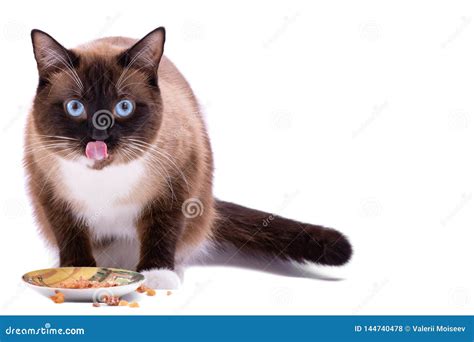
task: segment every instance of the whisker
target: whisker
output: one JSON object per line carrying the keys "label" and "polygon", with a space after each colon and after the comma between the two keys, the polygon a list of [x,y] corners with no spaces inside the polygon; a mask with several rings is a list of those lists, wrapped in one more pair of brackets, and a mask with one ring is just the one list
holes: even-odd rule
{"label": "whisker", "polygon": [[[143,56],[146,51],[150,49],[147,45],[143,48],[137,53],[124,70],[119,78],[119,79],[116,84],[116,89],[118,89],[118,91],[121,91],[123,87],[124,82],[128,79],[134,74],[141,70],[149,65],[153,66],[154,65],[153,61],[145,56]],[[137,69],[133,72],[127,76],[126,77],[127,74],[130,70],[132,66],[140,57],[148,63],[141,67]]]}
{"label": "whisker", "polygon": [[164,158],[170,163],[171,163],[171,166],[175,168],[177,172],[179,172],[185,183],[187,187],[188,192],[190,192],[189,184],[184,174],[176,163],[172,160],[172,156],[165,152],[166,151],[159,150],[157,146],[148,143],[132,138],[127,138],[129,141],[147,148],[153,152]]}
{"label": "whisker", "polygon": [[[70,75],[75,82],[79,89],[83,91],[84,89],[83,84],[81,80],[73,66],[72,62],[69,56],[68,57],[69,62],[62,56],[60,55],[55,51],[47,47],[43,47],[41,51],[47,50],[54,57],[59,61],[70,71]],[[50,60],[50,62],[44,67],[46,68],[50,66],[52,66],[56,67],[54,64],[53,66],[54,60]]]}
{"label": "whisker", "polygon": [[[39,194],[40,195],[46,186],[48,181],[49,181],[50,176],[54,173],[52,172],[55,171],[59,169],[59,168],[58,164],[54,164],[53,168],[50,169],[47,175],[42,188],[40,189]],[[73,154],[74,154],[75,151],[69,153],[64,157],[67,158]]]}
{"label": "whisker", "polygon": [[[159,175],[163,177],[166,180],[172,196],[176,201],[177,199],[172,185],[171,176],[166,168],[160,160],[152,157],[152,160],[150,161],[145,158],[145,162],[146,162],[148,166],[157,171]],[[132,148],[139,152],[146,154],[146,151],[138,146],[134,144],[131,144],[127,146],[131,148]],[[166,173],[166,176],[162,175],[162,171]]]}
{"label": "whisker", "polygon": [[27,153],[34,151],[39,151],[47,149],[62,148],[60,147],[68,148],[72,148],[74,147],[69,144],[59,143],[52,143],[48,144],[40,144],[32,146],[29,146],[23,150]]}
{"label": "whisker", "polygon": [[[43,156],[40,158],[35,159],[34,157],[31,162],[27,163],[24,163],[24,166],[27,167],[35,163],[37,163],[52,156],[52,155],[56,153],[52,151],[44,156]],[[65,148],[60,151],[62,151],[68,153],[66,156],[67,158],[76,152],[76,150],[72,148]]]}
{"label": "whisker", "polygon": [[79,141],[79,139],[69,137],[54,135],[50,135],[34,134],[28,134],[28,133],[25,135],[29,135],[37,137],[44,137],[49,138],[62,139],[66,140]]}
{"label": "whisker", "polygon": [[124,76],[135,62],[137,61],[139,57],[145,53],[147,47],[146,46],[135,55],[124,69],[121,74],[116,84],[116,89],[121,89],[121,85],[123,82],[122,80]]}

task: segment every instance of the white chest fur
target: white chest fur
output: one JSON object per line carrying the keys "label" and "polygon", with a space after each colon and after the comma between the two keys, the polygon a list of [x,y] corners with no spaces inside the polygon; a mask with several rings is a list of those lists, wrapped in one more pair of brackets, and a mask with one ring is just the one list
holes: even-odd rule
{"label": "white chest fur", "polygon": [[80,160],[72,161],[61,159],[59,163],[60,176],[65,187],[64,193],[79,219],[83,219],[89,227],[90,231],[97,240],[103,237],[115,237],[127,239],[134,239],[136,235],[135,221],[141,209],[140,205],[131,203],[127,200],[133,190],[137,188],[141,179],[144,175],[144,165],[139,159],[127,164],[107,166],[101,170],[94,170],[87,166],[88,160],[82,156]]}

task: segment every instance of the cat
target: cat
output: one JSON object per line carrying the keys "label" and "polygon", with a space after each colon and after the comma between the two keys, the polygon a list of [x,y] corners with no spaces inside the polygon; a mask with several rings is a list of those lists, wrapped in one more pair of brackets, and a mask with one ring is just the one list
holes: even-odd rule
{"label": "cat", "polygon": [[26,126],[24,161],[28,181],[27,185],[37,223],[43,236],[58,252],[60,266],[97,266],[133,269],[145,275],[147,287],[164,289],[178,288],[182,280],[182,265],[206,251],[231,245],[244,252],[298,262],[310,262],[325,265],[343,265],[351,258],[352,248],[347,238],[338,231],[326,227],[302,223],[214,198],[212,191],[213,157],[209,140],[198,102],[188,83],[175,66],[163,53],[165,41],[165,28],[159,27],[139,40],[121,37],[102,38],[68,50],[46,33],[36,29],[31,32],[34,56],[36,60],[39,78],[36,93]]}

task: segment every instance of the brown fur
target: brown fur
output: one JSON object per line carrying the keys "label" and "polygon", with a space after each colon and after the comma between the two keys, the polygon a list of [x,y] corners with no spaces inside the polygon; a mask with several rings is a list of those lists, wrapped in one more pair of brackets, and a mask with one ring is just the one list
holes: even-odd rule
{"label": "brown fur", "polygon": [[[198,103],[188,83],[170,60],[163,56],[157,47],[162,29],[157,29],[140,41],[121,37],[103,38],[70,50],[65,49],[41,31],[33,31],[32,35],[40,77],[37,93],[26,129],[25,163],[29,181],[29,189],[39,226],[47,240],[59,248],[61,265],[93,265],[94,261],[91,252],[91,246],[106,244],[111,241],[94,241],[89,235],[87,224],[76,217],[83,209],[83,203],[76,201],[68,191],[59,174],[58,156],[69,159],[83,155],[85,146],[96,133],[90,124],[92,112],[102,108],[112,108],[114,103],[124,95],[133,97],[138,106],[131,118],[117,118],[107,143],[111,152],[110,158],[93,166],[99,172],[108,166],[130,163],[130,156],[122,152],[126,145],[122,140],[131,134],[149,146],[133,154],[133,159],[146,157],[151,148],[157,148],[171,156],[176,165],[167,165],[172,192],[167,181],[152,163],[147,163],[146,174],[128,195],[120,199],[121,204],[134,203],[143,208],[137,219],[137,227],[140,244],[140,260],[136,269],[168,268],[173,269],[177,254],[186,255],[188,250],[196,248],[206,241],[231,242],[237,247],[290,259],[338,265],[347,261],[351,254],[350,245],[340,233],[318,226],[307,225],[305,235],[300,235],[299,222],[278,218],[262,231],[259,227],[262,219],[269,214],[214,200],[212,193],[213,158],[208,137]],[[87,104],[86,114],[78,118],[67,117],[64,111],[64,101],[77,96],[77,82],[60,66],[50,65],[51,56],[42,56],[50,50],[38,48],[46,45],[66,57],[85,86],[80,95]],[[116,83],[135,55],[153,42],[151,64],[140,58],[131,71],[122,89],[117,90]],[[182,211],[183,202],[193,197],[202,202],[204,210],[196,218],[187,218]],[[53,139],[46,136],[70,136],[78,141],[67,143],[68,149],[59,146],[45,147]]]}

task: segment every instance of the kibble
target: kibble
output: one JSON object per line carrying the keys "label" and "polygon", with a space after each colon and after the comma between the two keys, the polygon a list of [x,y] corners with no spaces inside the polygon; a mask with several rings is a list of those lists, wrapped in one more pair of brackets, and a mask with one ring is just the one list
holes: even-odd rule
{"label": "kibble", "polygon": [[81,277],[78,279],[71,280],[69,281],[62,282],[57,286],[61,288],[71,289],[75,289],[96,288],[105,288],[118,286],[118,284],[113,282],[108,281],[106,282],[101,282],[93,280],[93,281],[85,279]]}
{"label": "kibble", "polygon": [[116,296],[108,296],[106,295],[102,297],[103,302],[109,306],[118,306],[120,301],[120,298]]}
{"label": "kibble", "polygon": [[65,299],[64,294],[61,292],[57,290],[55,290],[55,295],[51,296],[50,297],[50,298],[53,302],[57,304],[64,303]]}
{"label": "kibble", "polygon": [[128,304],[128,301],[124,300],[120,300],[119,304],[117,305],[122,306],[128,306],[129,302]]}
{"label": "kibble", "polygon": [[147,296],[154,296],[156,295],[156,291],[153,289],[147,289],[146,292]]}
{"label": "kibble", "polygon": [[135,290],[139,293],[143,293],[147,291],[148,289],[145,285],[141,285]]}

